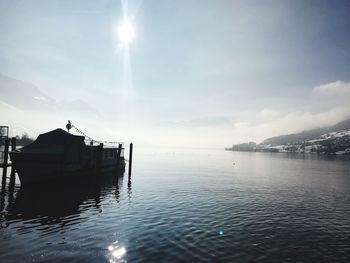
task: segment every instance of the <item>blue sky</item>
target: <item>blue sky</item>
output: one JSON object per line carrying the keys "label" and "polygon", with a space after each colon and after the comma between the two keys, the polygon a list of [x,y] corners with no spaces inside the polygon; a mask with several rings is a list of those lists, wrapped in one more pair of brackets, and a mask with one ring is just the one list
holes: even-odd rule
{"label": "blue sky", "polygon": [[[35,85],[44,95],[36,96],[36,100],[51,98],[57,109],[54,114],[44,106],[25,109],[14,100],[6,101],[4,94],[0,96],[0,111],[15,132],[27,131],[32,135],[63,125],[68,118],[93,136],[111,139],[115,136],[125,140],[133,140],[142,145],[224,147],[232,144],[251,140],[260,141],[267,137],[332,124],[350,116],[349,98],[350,40],[350,3],[346,1],[172,1],[168,0],[120,1],[14,1],[0,1],[0,74]],[[126,87],[131,91],[126,97],[123,85],[123,59],[125,50],[120,45],[115,33],[117,27],[123,19],[122,3],[128,4],[128,13],[135,27],[136,36],[129,48],[132,87]],[[82,106],[71,116],[65,109],[76,103]],[[32,120],[41,120],[39,125]]]}

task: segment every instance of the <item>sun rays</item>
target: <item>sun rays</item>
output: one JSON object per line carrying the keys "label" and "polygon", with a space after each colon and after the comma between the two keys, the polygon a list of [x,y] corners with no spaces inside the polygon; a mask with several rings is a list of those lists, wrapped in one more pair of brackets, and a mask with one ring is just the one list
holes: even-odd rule
{"label": "sun rays", "polygon": [[117,40],[118,51],[122,53],[123,66],[122,67],[121,93],[123,102],[131,102],[133,99],[133,90],[132,69],[131,56],[130,52],[131,46],[135,40],[136,36],[136,30],[133,24],[133,22],[136,12],[132,14],[129,9],[129,0],[121,0],[121,4],[123,15],[123,19],[115,27],[114,34]]}

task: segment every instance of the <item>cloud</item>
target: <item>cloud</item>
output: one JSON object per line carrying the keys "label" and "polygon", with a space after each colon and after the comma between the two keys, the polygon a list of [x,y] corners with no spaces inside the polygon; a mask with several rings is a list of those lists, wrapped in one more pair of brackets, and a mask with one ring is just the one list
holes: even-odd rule
{"label": "cloud", "polygon": [[45,101],[46,99],[46,97],[42,96],[34,96],[34,99],[41,101]]}
{"label": "cloud", "polygon": [[350,95],[350,83],[348,82],[344,82],[340,80],[337,81],[329,83],[314,87],[313,90],[314,93],[326,96],[333,96]]}
{"label": "cloud", "polygon": [[172,128],[176,127],[181,128],[179,127],[186,128],[205,128],[222,126],[229,125],[232,123],[230,118],[226,116],[210,116],[206,117],[200,117],[191,119],[183,120],[165,120],[157,123],[161,126],[164,127],[172,127]]}
{"label": "cloud", "polygon": [[240,129],[244,128],[248,128],[250,127],[250,123],[248,122],[238,122],[234,124],[234,128]]}
{"label": "cloud", "polygon": [[64,100],[60,102],[57,102],[57,108],[66,113],[69,112],[79,114],[87,115],[91,116],[92,115],[99,115],[98,111],[88,103],[82,100],[78,100]]}
{"label": "cloud", "polygon": [[258,113],[258,115],[259,117],[264,120],[270,120],[276,118],[278,115],[278,113],[270,109],[266,109],[266,108],[262,110]]}
{"label": "cloud", "polygon": [[189,125],[198,126],[210,126],[225,125],[230,123],[230,119],[228,117],[224,116],[213,116],[211,117],[205,117],[201,118],[193,119],[189,121]]}

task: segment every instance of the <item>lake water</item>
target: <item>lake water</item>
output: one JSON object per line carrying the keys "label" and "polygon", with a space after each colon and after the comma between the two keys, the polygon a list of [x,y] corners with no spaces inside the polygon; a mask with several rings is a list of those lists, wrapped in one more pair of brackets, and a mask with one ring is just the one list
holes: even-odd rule
{"label": "lake water", "polygon": [[350,157],[333,157],[268,153],[248,153],[217,150],[143,149],[135,148],[133,174],[129,184],[127,174],[117,180],[113,175],[97,184],[84,183],[68,186],[47,187],[40,189],[21,189],[17,181],[13,194],[8,192],[8,182],[0,197],[0,262],[288,262],[350,262]]}

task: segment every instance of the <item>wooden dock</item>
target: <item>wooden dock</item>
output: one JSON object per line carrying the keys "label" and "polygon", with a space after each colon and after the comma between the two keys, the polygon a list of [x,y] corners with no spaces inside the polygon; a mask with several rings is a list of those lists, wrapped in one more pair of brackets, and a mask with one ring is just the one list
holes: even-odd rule
{"label": "wooden dock", "polygon": [[[8,167],[12,167],[12,163],[9,162],[9,147],[11,142],[11,149],[13,152],[16,148],[16,137],[14,137],[10,139],[5,137],[4,142],[3,161],[4,162],[0,163],[0,168],[2,168],[3,169],[2,174],[2,188],[4,188],[6,184],[7,174],[7,169]],[[15,172],[13,168],[11,171],[10,182],[10,186],[13,185],[14,185],[15,177]]]}

